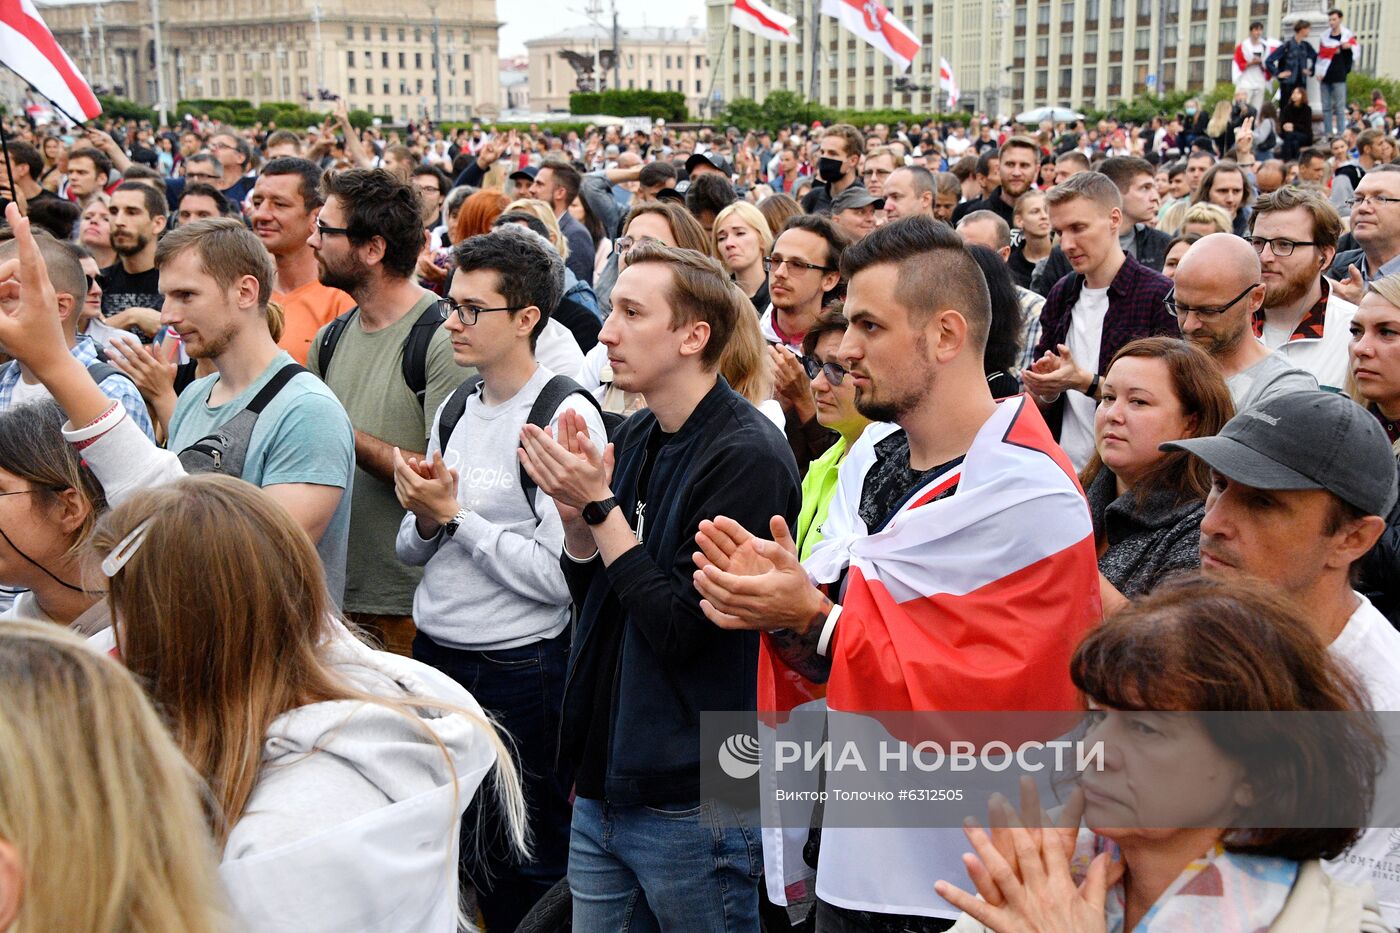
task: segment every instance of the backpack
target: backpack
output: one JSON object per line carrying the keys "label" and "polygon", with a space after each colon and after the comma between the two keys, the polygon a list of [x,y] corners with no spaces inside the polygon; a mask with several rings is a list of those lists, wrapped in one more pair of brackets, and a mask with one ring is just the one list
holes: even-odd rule
{"label": "backpack", "polygon": [[[568,376],[556,375],[548,381],[531,407],[526,423],[547,430],[561,404],[572,395],[578,394],[585,398],[602,416],[607,437],[611,437],[623,419],[621,415],[602,411],[601,406],[593,395]],[[443,450],[464,413],[467,400],[478,391],[482,381],[479,375],[465,380],[449,397],[439,415],[438,426],[439,448]],[[520,486],[533,516],[539,520],[534,501],[534,494],[538,487],[521,463],[518,467]]]}
{"label": "backpack", "polygon": [[247,406],[214,432],[199,439],[179,452],[178,459],[188,473],[215,473],[241,478],[254,427],[262,411],[296,375],[309,371],[295,363],[288,363],[278,370],[254,397]]}
{"label": "backpack", "polygon": [[[429,304],[412,326],[404,341],[401,369],[404,382],[414,394],[421,407],[424,403],[427,385],[427,356],[434,333],[443,323],[435,301]],[[328,378],[328,370],[335,348],[347,325],[359,311],[357,306],[332,320],[325,328],[317,358],[320,375],[323,381]]]}

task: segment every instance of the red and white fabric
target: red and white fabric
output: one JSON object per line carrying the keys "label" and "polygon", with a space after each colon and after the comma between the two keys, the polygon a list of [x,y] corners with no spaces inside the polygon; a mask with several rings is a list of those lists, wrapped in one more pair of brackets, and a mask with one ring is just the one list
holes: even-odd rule
{"label": "red and white fabric", "polygon": [[907,71],[922,44],[910,29],[891,15],[888,9],[878,0],[822,0],[821,13],[838,19],[843,26],[880,52],[895,64],[899,71]]}
{"label": "red and white fabric", "polygon": [[794,30],[796,18],[780,12],[760,0],[734,0],[730,20],[733,25],[743,30],[773,41],[789,43],[796,43],[798,38]]}
{"label": "red and white fabric", "polygon": [[[842,713],[941,711],[1050,711],[1079,709],[1079,700],[1068,674],[1070,656],[1083,635],[1101,619],[1098,571],[1090,513],[1070,462],[1053,439],[1037,408],[1023,395],[1004,400],[979,431],[960,467],[916,491],[882,530],[870,535],[858,512],[864,481],[876,461],[875,444],[900,429],[876,424],[867,429],[843,462],[821,542],[803,565],[817,584],[835,584],[845,574],[841,614],[828,650],[832,669],[824,690],[827,709]],[[852,909],[929,916],[955,916],[958,912],[934,893],[935,879],[966,880],[959,856],[968,848],[959,829],[838,829],[841,800],[828,798],[815,890],[823,900]],[[765,646],[758,695],[764,723],[780,729],[788,709],[817,707],[819,695]],[[793,844],[806,826],[764,830],[770,897],[781,898],[781,885],[802,874]]]}
{"label": "red and white fabric", "polygon": [[1357,36],[1348,28],[1343,25],[1340,36],[1334,37],[1330,33],[1326,33],[1322,36],[1315,69],[1318,80],[1322,80],[1325,76],[1333,59],[1341,49],[1348,48],[1352,50],[1354,58],[1359,47]]}
{"label": "red and white fabric", "polygon": [[940,71],[939,76],[940,88],[948,94],[948,108],[955,108],[961,95],[951,66],[946,59],[940,58]]}
{"label": "red and white fabric", "polygon": [[90,120],[101,114],[101,107],[88,83],[64,50],[60,47],[31,0],[0,0],[0,61],[72,119],[80,122]]}
{"label": "red and white fabric", "polygon": [[[1237,86],[1262,86],[1273,77],[1262,63],[1279,44],[1277,40],[1263,39],[1256,43],[1248,37],[1236,45],[1232,61],[1232,82]],[[1253,61],[1257,54],[1260,58],[1260,64]],[[1250,68],[1256,69],[1251,73]]]}

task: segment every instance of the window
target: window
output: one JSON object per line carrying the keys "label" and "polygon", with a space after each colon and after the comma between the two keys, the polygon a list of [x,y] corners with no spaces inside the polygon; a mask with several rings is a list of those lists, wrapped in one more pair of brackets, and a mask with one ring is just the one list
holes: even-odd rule
{"label": "window", "polygon": [[701,80],[696,80],[695,85],[695,93],[700,94],[702,91],[702,84]]}
{"label": "window", "polygon": [[655,59],[654,55],[647,55],[646,69],[650,70],[654,69],[655,65]]}
{"label": "window", "polygon": [[415,68],[423,68],[422,52],[414,52],[414,64]]}
{"label": "window", "polygon": [[1048,37],[1039,37],[1036,41],[1036,53],[1037,57],[1044,57],[1048,56],[1049,46],[1049,41]]}
{"label": "window", "polygon": [[1061,97],[1068,97],[1072,92],[1072,86],[1074,71],[1070,68],[1063,68],[1060,72],[1059,93]]}
{"label": "window", "polygon": [[654,90],[654,82],[651,80],[647,80],[647,90]]}
{"label": "window", "polygon": [[270,78],[263,78],[261,81],[262,94],[267,95],[272,95],[272,82]]}
{"label": "window", "polygon": [[668,92],[672,90],[672,82],[670,79],[666,79],[665,88]]}
{"label": "window", "polygon": [[306,50],[298,50],[297,57],[297,63],[298,67],[304,68],[308,66],[308,55]]}
{"label": "window", "polygon": [[1154,0],[1137,0],[1137,15],[1144,18],[1151,16]]}
{"label": "window", "polygon": [[1124,16],[1125,0],[1111,0],[1111,10],[1110,14],[1113,19],[1122,19]]}
{"label": "window", "polygon": [[1073,0],[1065,0],[1061,8],[1061,20],[1064,25],[1068,26],[1073,24],[1075,16],[1075,6]]}
{"label": "window", "polygon": [[1086,0],[1085,19],[1086,24],[1096,23],[1100,14],[1100,0]]}
{"label": "window", "polygon": [[267,69],[271,67],[271,55],[267,52],[262,52],[260,55],[260,68]]}
{"label": "window", "polygon": [[225,57],[225,68],[231,70],[235,68],[235,57],[234,53],[227,53]]}
{"label": "window", "polygon": [[216,77],[211,79],[211,92],[216,98],[220,93],[220,79]]}
{"label": "window", "polygon": [[369,26],[363,26],[363,37],[364,41],[369,41],[371,37],[371,31]]}
{"label": "window", "polygon": [[695,55],[695,69],[703,69],[703,55]]}
{"label": "window", "polygon": [[347,50],[347,67],[355,67],[355,54],[354,50]]}
{"label": "window", "polygon": [[1188,81],[1198,87],[1204,80],[1204,71],[1205,73],[1204,61],[1199,59],[1190,61],[1188,68]]}
{"label": "window", "polygon": [[380,31],[381,41],[388,42],[388,27],[381,27]]}
{"label": "window", "polygon": [[464,70],[470,70],[471,64],[470,53],[463,53],[463,62],[462,66]]}
{"label": "window", "polygon": [[408,88],[407,79],[399,79],[399,94],[402,96],[408,94]]}
{"label": "window", "polygon": [[416,80],[416,93],[422,94],[424,88],[424,80],[420,78]]}
{"label": "window", "polygon": [[250,78],[245,78],[243,83],[244,85],[244,94],[247,96],[253,96],[253,80]]}
{"label": "window", "polygon": [[1036,96],[1041,99],[1046,96],[1048,85],[1048,74],[1047,70],[1041,69],[1036,71]]}
{"label": "window", "polygon": [[1111,30],[1110,35],[1110,52],[1122,52],[1124,44],[1123,30]]}
{"label": "window", "polygon": [[1015,39],[1013,46],[1013,60],[1020,61],[1024,59],[1026,51],[1026,43],[1025,39]]}
{"label": "window", "polygon": [[1099,40],[1098,33],[1094,31],[1083,33],[1083,41],[1086,54],[1092,54],[1097,52]]}
{"label": "window", "polygon": [[422,42],[422,31],[421,27],[415,27],[414,32],[414,42]]}
{"label": "window", "polygon": [[1232,58],[1223,58],[1218,61],[1217,76],[1217,82],[1221,82],[1230,81],[1232,76]]}
{"label": "window", "polygon": [[628,79],[628,89],[632,90],[636,89],[636,84],[635,79]]}
{"label": "window", "polygon": [[[1015,26],[1024,29],[1027,23],[1027,9],[1023,6],[1018,6],[1015,11]],[[932,33],[932,26],[931,21],[927,24],[926,32]]]}
{"label": "window", "polygon": [[1043,26],[1048,25],[1050,21],[1050,9],[1048,3],[1043,3],[1038,6],[1037,15],[1037,24]]}
{"label": "window", "polygon": [[291,84],[289,76],[283,76],[281,80],[281,86],[282,84],[281,92],[284,97],[289,97],[291,93]]}
{"label": "window", "polygon": [[398,66],[401,70],[406,67],[406,53],[400,51],[397,55],[398,62]]}
{"label": "window", "polygon": [[347,83],[348,92],[352,94],[357,93],[357,79],[353,77],[349,77]]}
{"label": "window", "polygon": [[404,27],[399,27],[397,31],[398,39],[400,42],[404,42],[406,38],[406,31]]}
{"label": "window", "polygon": [[346,36],[347,40],[354,40],[354,29],[353,25],[347,25],[346,30]]}
{"label": "window", "polygon": [[382,95],[390,95],[390,84],[388,80],[384,80],[382,83]]}
{"label": "window", "polygon": [[1206,40],[1206,24],[1196,24],[1191,27],[1190,34],[1190,43],[1193,45],[1203,45]]}
{"label": "window", "polygon": [[1150,43],[1150,28],[1139,28],[1136,30],[1135,47],[1138,51],[1147,51],[1151,48]]}
{"label": "window", "polygon": [[[668,55],[665,58],[665,68],[669,69],[672,68],[672,56]],[[670,89],[668,85],[668,90]]]}

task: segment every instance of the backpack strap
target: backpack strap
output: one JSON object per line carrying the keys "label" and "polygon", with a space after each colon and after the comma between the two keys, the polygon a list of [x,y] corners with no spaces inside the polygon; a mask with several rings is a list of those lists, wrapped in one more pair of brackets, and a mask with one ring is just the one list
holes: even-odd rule
{"label": "backpack strap", "polygon": [[[559,408],[570,396],[577,394],[583,396],[601,414],[601,407],[596,398],[574,380],[564,375],[556,375],[545,384],[527,416],[527,423],[547,431]],[[533,515],[538,522],[539,517],[535,507],[534,496],[538,486],[529,476],[522,463],[519,467],[520,486]]]}
{"label": "backpack strap", "polygon": [[264,385],[249,403],[244,410],[258,416],[265,408],[295,376],[309,371],[293,362],[285,365]]}
{"label": "backpack strap", "polygon": [[358,313],[359,309],[355,306],[348,311],[338,316],[326,325],[318,353],[318,368],[323,381],[327,378],[329,365],[336,346],[350,320]]}
{"label": "backpack strap", "polygon": [[481,375],[473,375],[457,387],[448,398],[439,414],[438,429],[440,451],[445,451],[448,441],[464,413],[466,402],[482,383]]}
{"label": "backpack strap", "polygon": [[442,324],[442,318],[435,300],[422,312],[411,328],[403,346],[402,373],[405,383],[414,394],[421,407],[424,403],[427,385],[427,359],[432,339]]}

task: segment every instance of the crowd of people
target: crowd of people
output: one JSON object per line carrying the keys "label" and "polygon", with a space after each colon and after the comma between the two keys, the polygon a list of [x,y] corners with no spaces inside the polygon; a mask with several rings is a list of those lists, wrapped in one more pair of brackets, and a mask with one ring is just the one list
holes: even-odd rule
{"label": "crowd of people", "polygon": [[[227,127],[192,116],[173,129],[120,120],[68,131],[7,124],[0,274],[0,718],[0,928],[28,930],[527,930],[684,931],[1389,930],[1400,921],[1400,850],[1365,818],[1382,749],[1364,734],[1334,763],[1293,735],[1290,779],[1357,803],[1355,825],[1324,831],[1250,826],[1253,772],[1236,745],[1199,725],[1150,750],[1120,739],[1138,711],[1359,712],[1400,710],[1400,140],[1384,99],[1348,112],[1329,91],[1326,130],[1314,138],[1306,101],[1275,106],[1245,81],[1235,101],[1129,125],[957,123],[679,130],[354,130],[343,107],[312,131]],[[1093,727],[1118,750],[1084,786],[1066,830],[864,831],[814,825],[793,880],[749,814],[703,793],[701,713],[779,709],[789,688],[841,710],[1095,710]],[[1190,786],[1171,741],[1207,748],[1223,775],[1178,828],[1126,829],[1141,781]]]}

